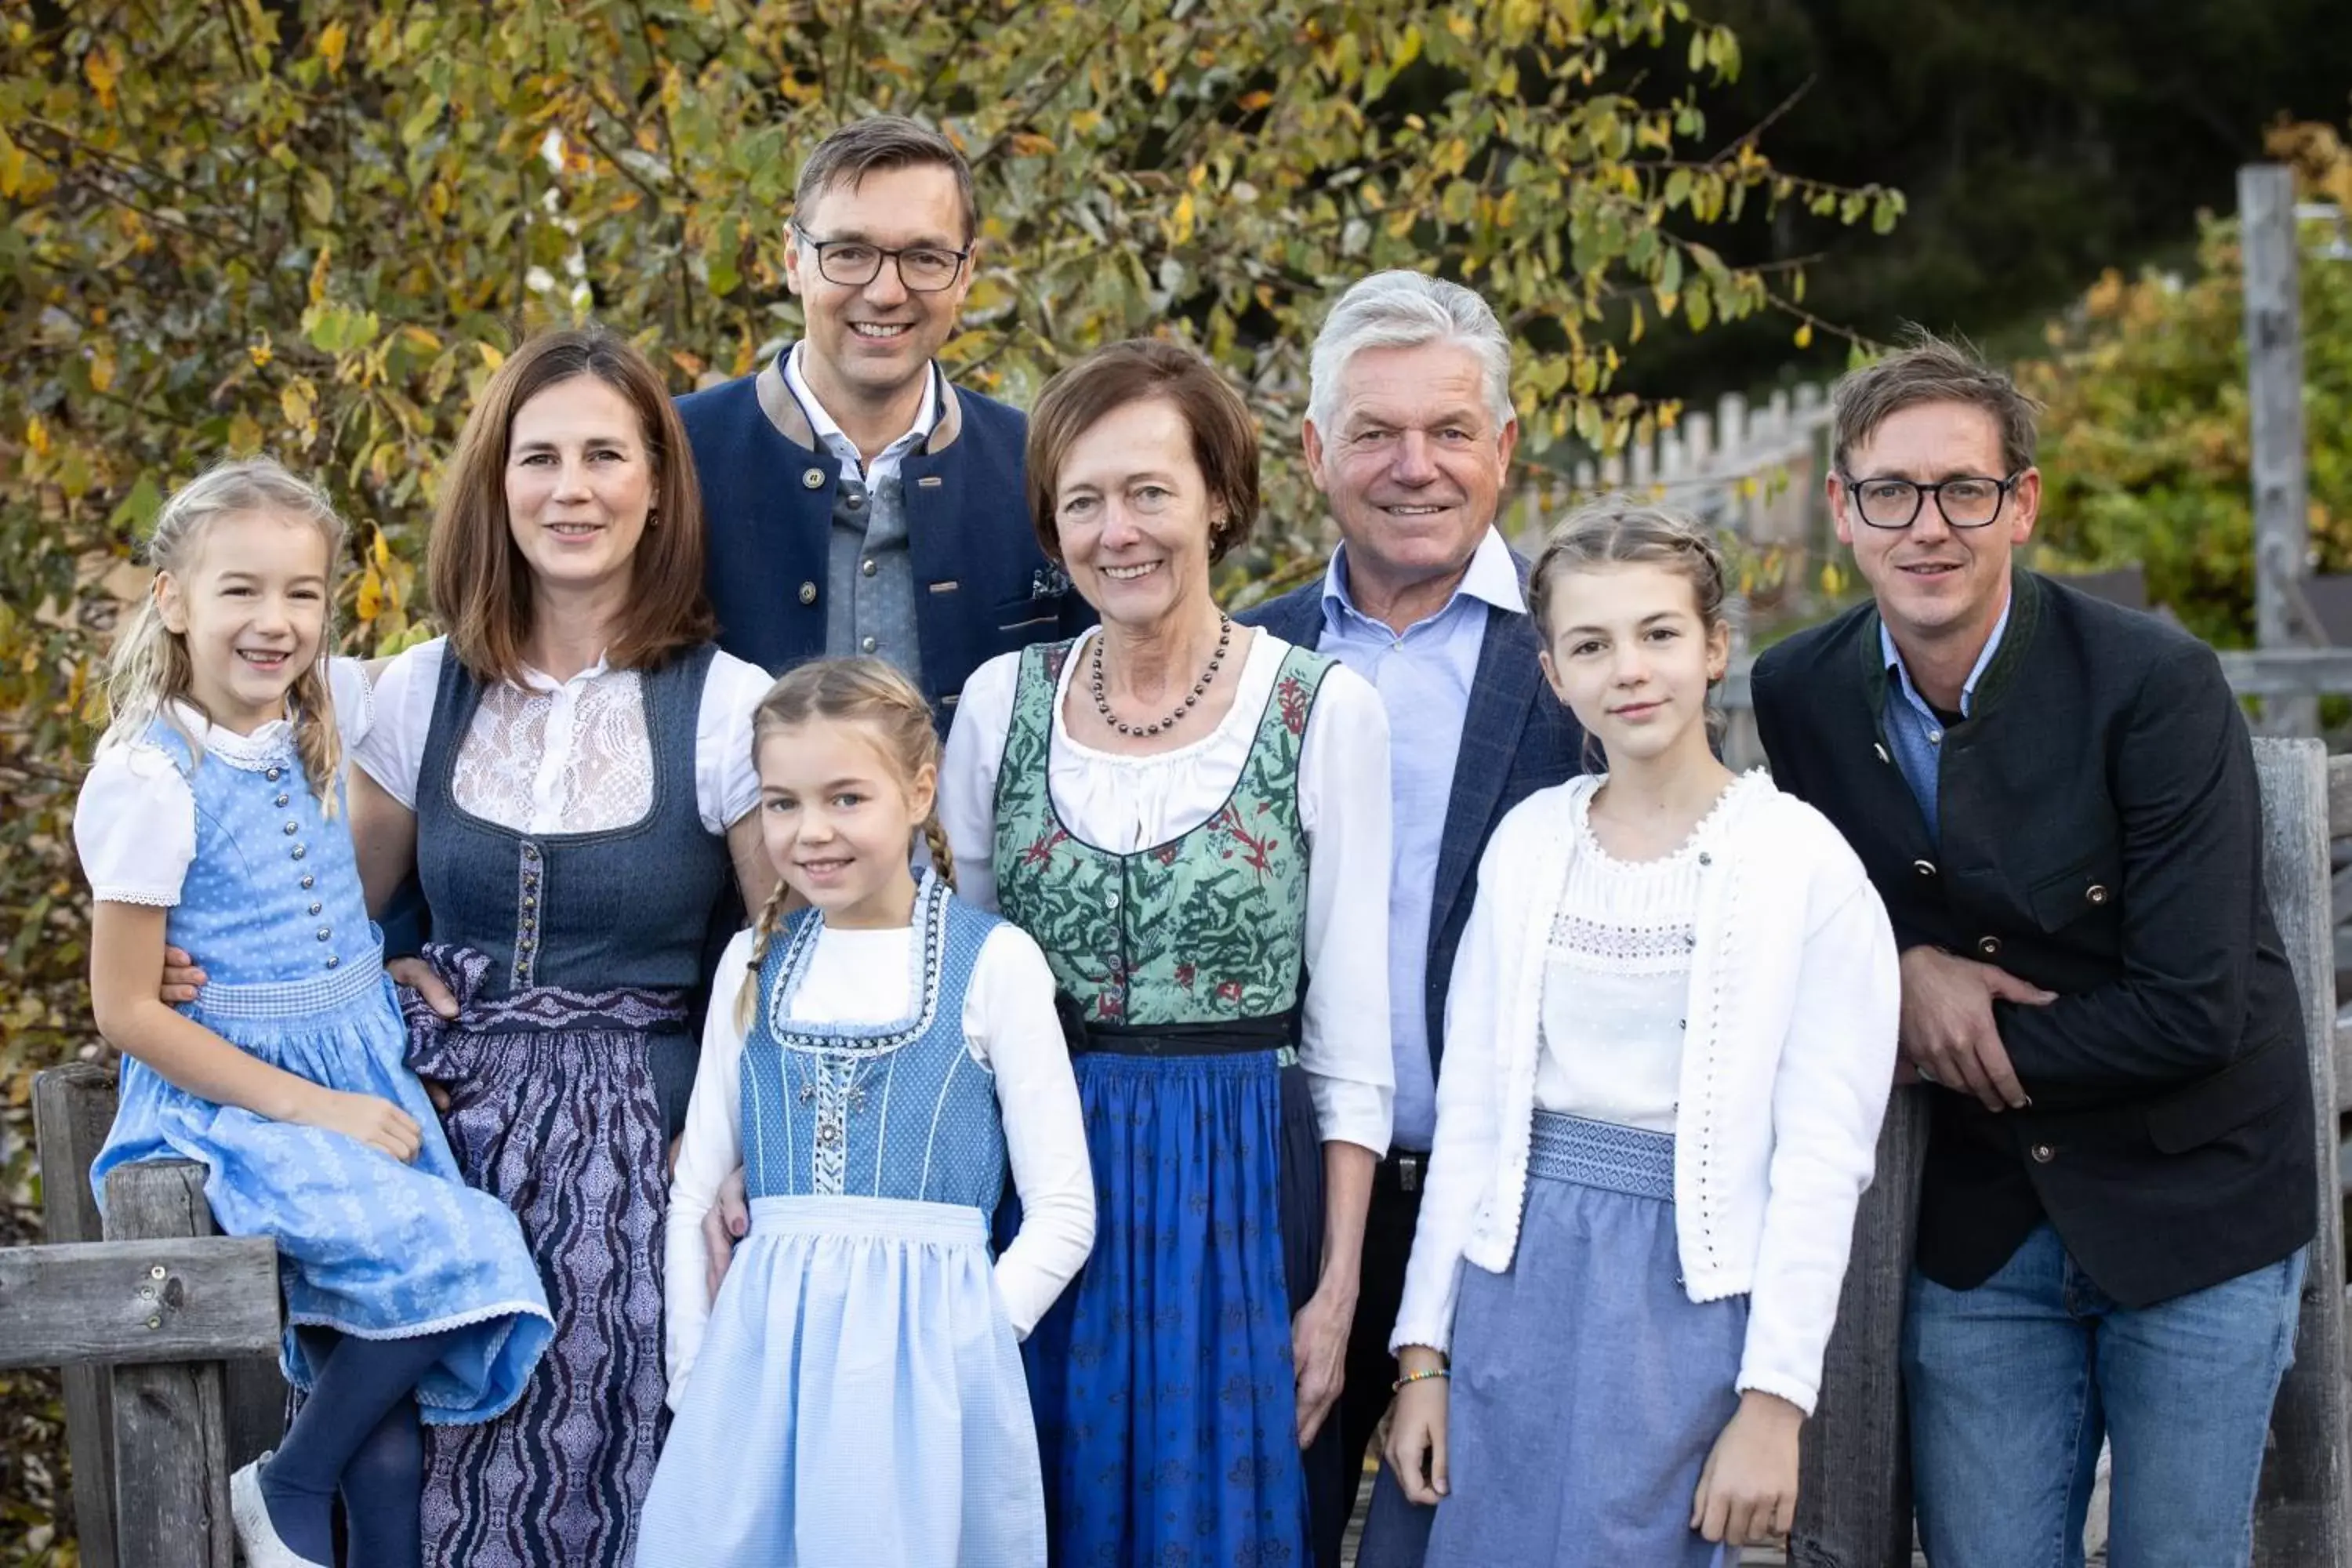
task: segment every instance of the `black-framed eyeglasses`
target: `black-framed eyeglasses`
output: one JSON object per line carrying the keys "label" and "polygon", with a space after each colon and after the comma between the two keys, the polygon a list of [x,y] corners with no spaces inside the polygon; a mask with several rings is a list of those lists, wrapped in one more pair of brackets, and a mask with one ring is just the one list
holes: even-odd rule
{"label": "black-framed eyeglasses", "polygon": [[1931,495],[1947,524],[1957,529],[1980,528],[1994,522],[2000,513],[2006,498],[2027,470],[2020,469],[2002,479],[1977,476],[1958,476],[1929,484],[1892,477],[1860,479],[1842,472],[1841,477],[1864,523],[1874,528],[1897,531],[1913,525]]}
{"label": "black-framed eyeglasses", "polygon": [[926,245],[892,249],[859,240],[820,240],[794,223],[792,228],[802,243],[814,251],[820,276],[836,286],[855,288],[866,286],[877,278],[886,258],[896,265],[901,284],[911,292],[939,292],[952,287],[972,252]]}

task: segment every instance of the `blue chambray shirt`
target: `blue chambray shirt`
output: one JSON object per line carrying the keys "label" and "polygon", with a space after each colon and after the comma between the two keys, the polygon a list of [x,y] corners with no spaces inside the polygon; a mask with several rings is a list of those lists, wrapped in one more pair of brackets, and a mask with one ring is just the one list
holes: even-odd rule
{"label": "blue chambray shirt", "polygon": [[1523,615],[1528,607],[1507,545],[1491,527],[1474,554],[1463,581],[1444,608],[1400,633],[1356,610],[1349,593],[1345,544],[1333,553],[1323,588],[1324,631],[1318,648],[1371,682],[1382,699],[1390,723],[1393,821],[1390,916],[1391,1026],[1395,1076],[1392,1147],[1423,1152],[1432,1147],[1435,1123],[1435,1086],[1427,1024],[1428,943],[1434,883],[1457,758],[1490,605]]}
{"label": "blue chambray shirt", "polygon": [[[1882,618],[1880,627],[1882,652],[1893,690],[1902,700],[1886,702],[1884,714],[1885,731],[1895,760],[1921,808],[1932,840],[1940,846],[1939,795],[1939,757],[1945,724],[1914,687],[1896,647]],[[1975,689],[2002,641],[2014,601],[2011,596],[1963,684],[1959,710],[1964,718],[1971,714]]]}

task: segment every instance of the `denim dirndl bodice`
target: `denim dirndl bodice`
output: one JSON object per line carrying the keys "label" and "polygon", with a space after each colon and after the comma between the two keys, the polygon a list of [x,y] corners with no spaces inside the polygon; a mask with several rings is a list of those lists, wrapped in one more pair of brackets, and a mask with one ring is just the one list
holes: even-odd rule
{"label": "denim dirndl bodice", "polygon": [[731,869],[724,839],[702,825],[695,789],[696,721],[714,648],[706,644],[642,675],[641,687],[655,776],[652,805],[642,818],[616,828],[583,833],[531,834],[499,826],[467,813],[456,802],[456,760],[479,704],[480,685],[453,653],[445,659],[419,773],[417,865],[437,940],[472,949],[491,960],[480,994],[491,1000],[546,986],[589,993],[622,988],[688,992],[698,984],[705,937]]}
{"label": "denim dirndl bodice", "polygon": [[963,1028],[964,999],[982,949],[997,919],[953,898],[943,883],[926,875],[914,914],[912,1016],[887,1024],[803,1026],[790,1019],[791,1005],[824,928],[818,913],[804,910],[787,920],[761,966],[757,1013],[746,1038],[740,1074],[740,1111],[749,1196],[854,1195],[963,1205],[992,1212],[1004,1191],[1007,1155],[992,1073],[970,1054]]}
{"label": "denim dirndl bodice", "polygon": [[199,759],[185,734],[160,720],[148,731],[147,741],[163,750],[186,778],[194,801],[196,849],[166,923],[167,941],[196,956],[213,984],[223,987],[313,982],[338,975],[352,964],[372,972],[380,964],[378,934],[369,919],[338,782],[338,819],[330,825],[289,742],[276,753],[249,762],[208,751]]}

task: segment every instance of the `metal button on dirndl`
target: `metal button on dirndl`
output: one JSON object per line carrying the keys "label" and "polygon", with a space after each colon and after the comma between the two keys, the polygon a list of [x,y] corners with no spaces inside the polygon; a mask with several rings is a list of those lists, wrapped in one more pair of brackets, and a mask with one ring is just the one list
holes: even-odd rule
{"label": "metal button on dirndl", "polygon": [[273,803],[277,807],[283,808],[290,804],[290,795],[282,793],[276,796]]}
{"label": "metal button on dirndl", "polygon": [[2094,884],[2085,890],[2085,900],[2094,905],[2105,905],[2111,897],[2108,888],[2100,884]]}
{"label": "metal button on dirndl", "polygon": [[1979,939],[1976,945],[1979,953],[1986,958],[1997,957],[2001,949],[2001,944],[1998,938],[1988,935]]}
{"label": "metal button on dirndl", "polygon": [[290,858],[299,861],[307,856],[307,845],[297,843],[290,851]]}

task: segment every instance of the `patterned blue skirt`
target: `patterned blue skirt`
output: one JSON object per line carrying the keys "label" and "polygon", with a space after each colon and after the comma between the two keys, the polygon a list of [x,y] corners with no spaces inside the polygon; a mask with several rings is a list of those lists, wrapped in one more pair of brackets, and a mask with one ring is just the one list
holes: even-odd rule
{"label": "patterned blue skirt", "polygon": [[1681,1285],[1673,1196],[1674,1139],[1666,1134],[1539,1111],[1534,1117],[1526,1204],[1512,1266],[1500,1274],[1465,1265],[1454,1335],[1447,1429],[1451,1492],[1433,1510],[1410,1505],[1385,1468],[1378,1479],[1360,1562],[1363,1568],[1411,1568],[1425,1561],[1428,1568],[1711,1568],[1724,1554],[1687,1527],[1700,1468],[1738,1402],[1734,1389],[1747,1328],[1745,1296],[1694,1304]]}
{"label": "patterned blue skirt", "polygon": [[1083,1052],[1074,1061],[1097,1187],[1097,1237],[1088,1262],[1024,1347],[1039,1434],[1055,1563],[1061,1568],[1307,1567],[1310,1476],[1318,1505],[1339,1491],[1335,1421],[1307,1456],[1297,1448],[1290,1318],[1316,1285],[1323,1228],[1321,1152],[1302,1072],[1269,1048],[1193,1055],[1128,1054],[1117,1046]]}
{"label": "patterned blue skirt", "polygon": [[977,1208],[876,1197],[766,1196],[751,1201],[752,1228],[730,1263],[648,1495],[638,1533],[638,1568],[1044,1568],[1046,1533],[1035,1436],[1016,1342],[995,1293],[986,1224]]}
{"label": "patterned blue skirt", "polygon": [[542,1285],[513,1216],[500,1203],[465,1186],[422,1085],[403,1063],[407,1033],[374,952],[320,980],[273,984],[208,984],[183,1013],[254,1057],[320,1086],[390,1100],[415,1119],[422,1131],[420,1152],[408,1164],[341,1134],[216,1104],[178,1089],[135,1058],[122,1060],[116,1120],[89,1176],[102,1205],[107,1173],[128,1163],[181,1157],[205,1165],[206,1195],[218,1228],[232,1236],[268,1236],[276,1240],[288,1318],[280,1361],[289,1382],[306,1393],[316,1377],[310,1350],[333,1343],[295,1330],[318,1327],[364,1339],[400,1339],[472,1324],[415,1389],[423,1421],[438,1426],[486,1422],[515,1403],[552,1333]]}

